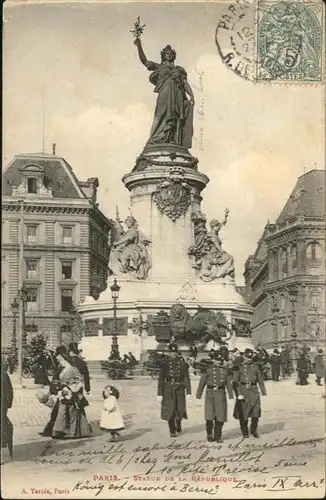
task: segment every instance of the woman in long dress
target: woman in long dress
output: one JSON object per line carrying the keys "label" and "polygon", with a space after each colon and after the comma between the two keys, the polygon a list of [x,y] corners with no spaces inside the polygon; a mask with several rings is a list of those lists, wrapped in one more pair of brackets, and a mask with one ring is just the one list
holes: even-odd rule
{"label": "woman in long dress", "polygon": [[187,80],[187,74],[184,68],[174,64],[176,53],[168,44],[161,52],[161,63],[148,61],[142,47],[140,38],[136,38],[134,42],[138,49],[139,58],[142,63],[151,73],[149,80],[155,87],[154,91],[158,94],[154,118],[149,141],[146,145],[161,144],[166,143],[179,145],[187,149],[191,149],[193,132],[193,118],[194,96],[193,92]]}
{"label": "woman in long dress", "polygon": [[58,411],[53,428],[52,437],[56,439],[68,439],[86,437],[90,435],[91,429],[86,417],[85,408],[88,404],[83,392],[82,376],[78,370],[73,366],[72,361],[68,355],[63,353],[58,356],[58,360],[62,368],[59,377],[60,384],[58,396]]}

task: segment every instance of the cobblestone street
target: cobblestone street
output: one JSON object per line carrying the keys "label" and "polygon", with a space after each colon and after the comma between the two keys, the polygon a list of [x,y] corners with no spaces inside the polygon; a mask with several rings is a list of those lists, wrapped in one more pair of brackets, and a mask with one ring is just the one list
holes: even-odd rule
{"label": "cobblestone street", "polygon": [[[83,498],[97,496],[109,499],[115,489],[114,497],[125,498],[132,493],[134,499],[144,497],[144,491],[139,489],[141,482],[131,482],[134,475],[153,478],[145,484],[163,485],[154,476],[164,481],[167,476],[177,481],[184,479],[175,489],[181,498],[191,492],[188,481],[192,481],[194,498],[206,498],[212,494],[199,490],[194,481],[198,474],[212,477],[212,464],[219,464],[222,455],[224,461],[218,476],[229,482],[213,487],[219,490],[219,496],[226,495],[230,498],[238,496],[240,485],[248,483],[249,497],[261,498],[272,485],[275,476],[294,475],[301,481],[310,481],[309,485],[300,486],[301,497],[322,497],[324,485],[324,387],[317,387],[312,377],[309,386],[297,386],[294,379],[266,383],[268,395],[262,398],[263,412],[260,427],[260,439],[241,440],[237,422],[232,416],[233,402],[229,403],[229,421],[225,425],[223,445],[206,443],[203,417],[204,399],[199,407],[193,398],[188,405],[188,420],[184,421],[184,431],[175,441],[168,435],[166,423],[160,420],[160,409],[156,398],[157,382],[148,378],[120,381],[115,383],[121,394],[119,404],[125,419],[126,427],[120,442],[112,444],[98,426],[102,404],[101,390],[107,381],[93,379],[87,414],[93,429],[93,437],[75,441],[58,442],[38,435],[47,421],[50,410],[36,400],[37,388],[15,389],[14,405],[9,414],[15,428],[15,460],[11,463],[6,463],[3,469],[2,494],[8,498],[29,498],[31,494],[46,498],[51,494],[59,498],[66,491],[71,498]],[[160,497],[166,490],[157,489],[154,493],[146,492],[148,498]],[[287,495],[284,490],[273,494],[284,499]],[[192,381],[192,391],[194,395],[198,383],[198,379]],[[212,487],[212,483],[201,481],[201,487]],[[262,488],[250,486],[254,483],[260,483]],[[182,475],[179,468],[188,465]],[[206,452],[205,460],[200,456]],[[116,480],[107,476],[117,476]]]}

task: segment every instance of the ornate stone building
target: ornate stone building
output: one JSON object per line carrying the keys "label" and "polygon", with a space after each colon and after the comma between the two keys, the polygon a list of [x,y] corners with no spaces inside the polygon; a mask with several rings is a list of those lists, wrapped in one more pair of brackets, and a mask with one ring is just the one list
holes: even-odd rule
{"label": "ornate stone building", "polygon": [[2,221],[2,346],[8,345],[13,334],[14,321],[12,304],[23,284],[25,312],[25,338],[38,333],[43,333],[52,347],[62,342],[70,342],[78,333],[77,316],[74,312],[74,307],[86,296],[97,298],[106,287],[108,271],[109,249],[109,239],[112,222],[99,210],[96,198],[99,184],[97,178],[91,178],[84,182],[78,181],[72,169],[64,159],[56,155],[40,154],[24,154],[15,156],[3,174]]}
{"label": "ornate stone building", "polygon": [[245,265],[245,281],[250,304],[254,309],[252,320],[252,336],[254,344],[261,343],[268,347],[294,342],[312,347],[325,343],[325,170],[311,170],[299,178],[292,193],[275,223],[267,223],[254,255],[249,256]]}

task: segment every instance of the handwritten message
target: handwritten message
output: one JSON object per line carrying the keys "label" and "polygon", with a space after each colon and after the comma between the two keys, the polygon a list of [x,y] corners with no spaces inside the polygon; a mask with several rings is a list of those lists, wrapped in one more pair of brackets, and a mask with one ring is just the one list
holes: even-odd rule
{"label": "handwritten message", "polygon": [[[116,493],[127,492],[132,496],[132,492],[142,492],[163,493],[176,492],[188,495],[215,496],[218,490],[223,492],[226,488],[234,490],[251,490],[265,492],[282,492],[306,489],[316,490],[324,487],[325,481],[321,474],[319,478],[309,478],[305,471],[310,459],[316,452],[317,445],[322,448],[322,439],[308,440],[298,440],[288,437],[272,441],[250,442],[244,438],[235,442],[220,444],[194,440],[185,442],[174,440],[169,444],[155,443],[151,445],[140,445],[130,448],[130,443],[116,443],[106,442],[91,448],[75,449],[59,449],[51,442],[46,443],[40,454],[32,461],[39,466],[64,466],[87,465],[86,474],[78,478],[74,474],[70,490],[71,495],[86,494],[90,496],[104,496]],[[296,452],[292,453],[294,447]]]}

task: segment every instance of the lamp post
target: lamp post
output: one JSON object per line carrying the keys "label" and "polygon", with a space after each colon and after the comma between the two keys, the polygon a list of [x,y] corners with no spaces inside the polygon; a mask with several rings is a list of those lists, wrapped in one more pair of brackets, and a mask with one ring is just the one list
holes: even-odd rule
{"label": "lamp post", "polygon": [[318,308],[317,304],[314,304],[312,308],[313,308],[315,315],[315,332],[317,348],[319,347],[320,337],[320,322],[318,312]]}
{"label": "lamp post", "polygon": [[23,358],[24,354],[25,334],[25,313],[26,291],[24,287],[24,232],[25,228],[24,221],[24,199],[19,199],[20,207],[19,235],[19,266],[18,285],[19,289],[18,293],[19,305],[19,324],[18,347],[18,375],[19,385],[22,386]]}
{"label": "lamp post", "polygon": [[23,365],[24,351],[26,346],[25,325],[25,307],[27,292],[24,286],[18,291],[19,305],[19,322],[20,330],[18,338],[18,374],[19,384],[22,385],[22,377]]}
{"label": "lamp post", "polygon": [[113,304],[113,330],[111,350],[110,357],[112,360],[116,359],[120,359],[120,355],[119,350],[117,332],[117,301],[119,297],[119,292],[121,287],[117,284],[117,280],[115,278],[113,284],[110,288],[112,296]]}
{"label": "lamp post", "polygon": [[13,361],[13,365],[15,369],[16,368],[17,362],[17,335],[16,331],[17,319],[19,311],[19,302],[16,297],[15,297],[11,305],[12,312],[13,318],[13,329],[11,345],[11,356]]}
{"label": "lamp post", "polygon": [[292,328],[291,337],[294,342],[294,357],[295,371],[297,367],[297,342],[296,321],[296,298],[293,294],[290,299],[292,304],[291,309],[291,330]]}
{"label": "lamp post", "polygon": [[278,306],[274,304],[273,308],[272,306],[272,311],[273,315],[272,318],[271,323],[273,327],[273,334],[274,344],[277,348],[278,346],[278,316],[279,310],[280,310]]}

